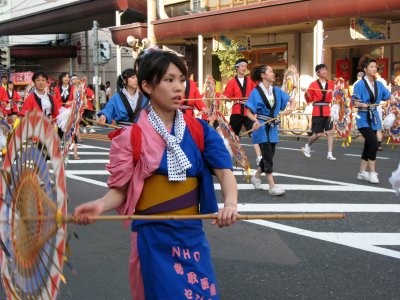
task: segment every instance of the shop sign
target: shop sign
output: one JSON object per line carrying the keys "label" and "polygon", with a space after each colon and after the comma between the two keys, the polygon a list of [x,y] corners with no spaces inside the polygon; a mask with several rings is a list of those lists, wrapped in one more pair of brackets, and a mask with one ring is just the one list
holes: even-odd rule
{"label": "shop sign", "polygon": [[369,19],[357,18],[350,18],[350,34],[352,39],[367,40],[388,40],[392,37],[390,35],[391,21],[389,20]]}
{"label": "shop sign", "polygon": [[10,80],[14,82],[15,84],[18,83],[30,83],[32,80],[33,72],[16,72],[11,74],[10,75]]}

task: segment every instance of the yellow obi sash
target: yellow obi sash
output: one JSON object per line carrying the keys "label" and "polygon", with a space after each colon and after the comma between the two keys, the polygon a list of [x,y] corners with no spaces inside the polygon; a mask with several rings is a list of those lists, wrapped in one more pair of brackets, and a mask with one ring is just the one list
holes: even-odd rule
{"label": "yellow obi sash", "polygon": [[145,215],[148,214],[172,214],[176,215],[193,214],[199,214],[199,202],[198,179],[195,177],[187,177],[186,181],[183,182],[169,181],[167,176],[158,174],[154,174],[145,180],[141,195],[136,206],[135,214]]}

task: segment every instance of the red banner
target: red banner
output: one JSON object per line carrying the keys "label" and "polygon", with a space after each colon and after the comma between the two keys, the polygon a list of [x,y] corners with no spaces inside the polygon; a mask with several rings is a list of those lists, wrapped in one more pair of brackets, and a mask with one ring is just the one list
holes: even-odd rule
{"label": "red banner", "polygon": [[377,61],[377,67],[378,71],[381,75],[381,77],[388,81],[388,58],[378,58]]}
{"label": "red banner", "polygon": [[346,81],[348,81],[350,79],[351,75],[351,61],[349,60],[337,60],[336,63],[336,78],[342,78]]}

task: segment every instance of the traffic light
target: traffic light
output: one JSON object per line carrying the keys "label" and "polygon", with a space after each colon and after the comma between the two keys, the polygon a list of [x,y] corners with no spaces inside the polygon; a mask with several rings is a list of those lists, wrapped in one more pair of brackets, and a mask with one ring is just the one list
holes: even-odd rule
{"label": "traffic light", "polygon": [[101,41],[103,42],[99,42],[98,55],[98,63],[100,64],[104,64],[108,62],[111,58],[111,47],[110,43],[106,41]]}
{"label": "traffic light", "polygon": [[4,48],[0,48],[1,54],[1,67],[5,69],[9,69],[11,64],[10,49],[9,47],[2,47]]}

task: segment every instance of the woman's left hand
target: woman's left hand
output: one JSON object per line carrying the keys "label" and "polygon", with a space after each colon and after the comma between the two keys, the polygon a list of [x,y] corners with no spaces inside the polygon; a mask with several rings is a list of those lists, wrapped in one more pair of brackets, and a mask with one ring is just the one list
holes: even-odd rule
{"label": "woman's left hand", "polygon": [[229,207],[220,208],[218,212],[217,219],[214,219],[212,222],[213,225],[218,224],[219,227],[223,227],[232,225],[236,222],[237,212],[237,208],[228,206]]}

